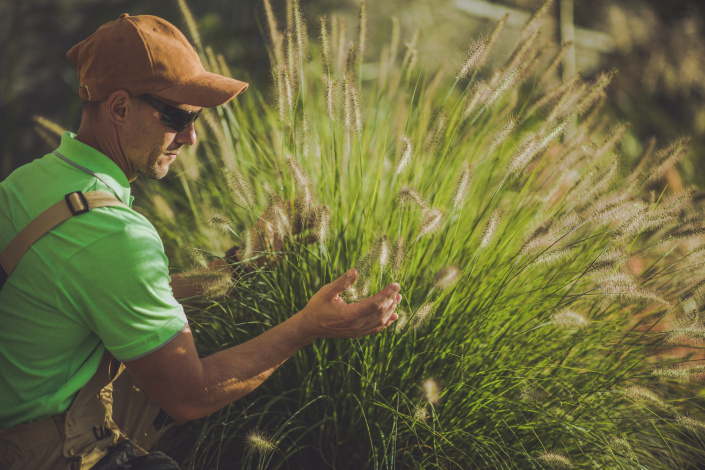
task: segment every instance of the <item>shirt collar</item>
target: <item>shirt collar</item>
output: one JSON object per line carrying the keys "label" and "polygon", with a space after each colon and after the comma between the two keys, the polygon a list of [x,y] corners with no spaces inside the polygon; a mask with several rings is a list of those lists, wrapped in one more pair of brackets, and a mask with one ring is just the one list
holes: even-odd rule
{"label": "shirt collar", "polygon": [[61,139],[61,143],[57,151],[72,161],[94,172],[116,195],[121,201],[131,207],[134,198],[131,194],[130,184],[126,176],[116,163],[107,156],[99,151],[77,140],[75,134],[71,132],[64,132]]}

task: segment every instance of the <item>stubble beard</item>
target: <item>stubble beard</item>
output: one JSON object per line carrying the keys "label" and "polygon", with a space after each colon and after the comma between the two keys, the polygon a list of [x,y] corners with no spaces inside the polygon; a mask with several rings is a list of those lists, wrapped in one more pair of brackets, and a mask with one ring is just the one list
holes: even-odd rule
{"label": "stubble beard", "polygon": [[138,169],[137,173],[140,175],[153,180],[159,180],[165,177],[168,173],[171,162],[169,160],[171,157],[163,153],[159,153],[149,157],[148,161],[144,167]]}

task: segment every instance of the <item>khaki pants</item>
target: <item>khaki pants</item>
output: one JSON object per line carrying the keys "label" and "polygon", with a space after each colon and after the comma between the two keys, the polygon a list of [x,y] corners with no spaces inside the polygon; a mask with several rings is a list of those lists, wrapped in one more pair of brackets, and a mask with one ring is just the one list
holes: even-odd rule
{"label": "khaki pants", "polygon": [[5,470],[86,470],[94,466],[107,452],[108,447],[115,445],[118,441],[129,438],[143,449],[149,449],[170,426],[164,426],[163,411],[140,388],[129,373],[121,374],[124,367],[106,352],[94,377],[81,389],[67,412],[43,420],[14,427],[0,432],[0,466]]}

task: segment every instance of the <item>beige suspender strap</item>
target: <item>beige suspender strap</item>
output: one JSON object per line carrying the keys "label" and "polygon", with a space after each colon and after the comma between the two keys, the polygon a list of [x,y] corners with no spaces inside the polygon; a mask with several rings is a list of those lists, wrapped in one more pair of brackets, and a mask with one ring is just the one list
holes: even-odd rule
{"label": "beige suspender strap", "polygon": [[105,191],[97,191],[85,193],[78,191],[66,195],[64,200],[57,203],[47,209],[25,226],[14,238],[0,255],[0,266],[5,273],[0,272],[0,287],[1,289],[4,280],[10,275],[26,251],[42,236],[61,223],[75,215],[79,215],[95,208],[113,206],[129,207],[112,194]]}

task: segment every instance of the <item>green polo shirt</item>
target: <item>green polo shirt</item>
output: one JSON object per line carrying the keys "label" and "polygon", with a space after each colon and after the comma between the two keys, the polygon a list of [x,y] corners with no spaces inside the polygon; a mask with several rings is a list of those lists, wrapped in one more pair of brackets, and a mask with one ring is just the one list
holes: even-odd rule
{"label": "green polo shirt", "polygon": [[[178,335],[188,323],[182,307],[175,299],[171,290],[167,259],[159,236],[149,221],[135,211],[122,207],[104,207],[68,219],[38,240],[23,257],[0,291],[0,429],[41,419],[66,411],[80,388],[85,385],[96,371],[105,348],[121,361],[133,360],[156,350]],[[78,190],[85,192],[100,190],[112,192],[124,203],[131,206],[130,186],[126,176],[114,162],[98,151],[76,140],[74,134],[65,133],[57,152],[93,172],[94,176],[71,165],[52,153],[18,169],[0,184],[0,250],[4,249],[23,227],[48,207],[63,199],[65,194]]]}

